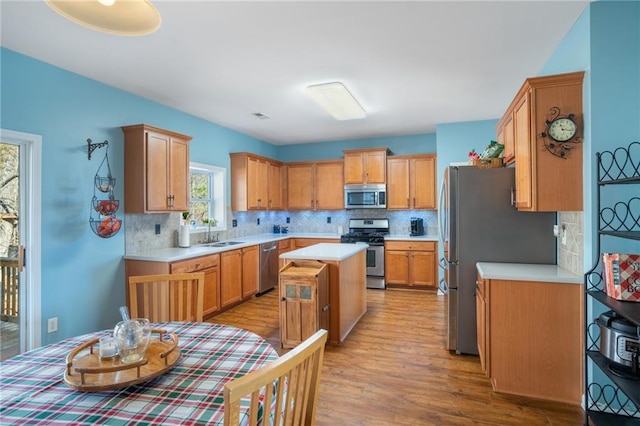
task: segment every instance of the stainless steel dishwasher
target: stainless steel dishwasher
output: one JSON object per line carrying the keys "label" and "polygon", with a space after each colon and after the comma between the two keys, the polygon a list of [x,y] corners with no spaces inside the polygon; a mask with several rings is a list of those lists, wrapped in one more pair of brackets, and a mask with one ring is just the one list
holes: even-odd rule
{"label": "stainless steel dishwasher", "polygon": [[279,262],[278,259],[278,242],[276,241],[260,244],[259,248],[260,252],[259,256],[260,262],[260,270],[259,289],[258,294],[264,293],[274,288],[278,281]]}

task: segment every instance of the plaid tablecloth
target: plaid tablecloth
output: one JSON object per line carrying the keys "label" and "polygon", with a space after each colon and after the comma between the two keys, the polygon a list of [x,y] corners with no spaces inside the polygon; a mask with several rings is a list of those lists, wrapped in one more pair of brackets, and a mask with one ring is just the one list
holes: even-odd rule
{"label": "plaid tablecloth", "polygon": [[161,376],[148,382],[118,390],[98,392],[77,392],[64,383],[65,358],[72,349],[91,338],[106,334],[100,332],[72,338],[25,353],[0,364],[0,424],[104,424],[113,425],[152,424],[175,425],[222,424],[224,416],[223,386],[228,381],[241,376],[278,358],[276,351],[262,338],[250,332],[229,326],[205,323],[164,323],[153,326],[178,334],[182,357],[174,368]]}

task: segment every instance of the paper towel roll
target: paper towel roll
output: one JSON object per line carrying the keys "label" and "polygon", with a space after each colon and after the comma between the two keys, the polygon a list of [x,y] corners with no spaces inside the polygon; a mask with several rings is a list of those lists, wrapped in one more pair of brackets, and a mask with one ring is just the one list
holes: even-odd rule
{"label": "paper towel roll", "polygon": [[179,247],[190,247],[190,242],[189,225],[180,225],[179,234]]}

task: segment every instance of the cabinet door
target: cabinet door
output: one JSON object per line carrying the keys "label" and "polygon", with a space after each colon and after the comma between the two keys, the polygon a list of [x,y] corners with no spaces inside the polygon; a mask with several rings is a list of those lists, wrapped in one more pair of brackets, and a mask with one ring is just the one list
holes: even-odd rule
{"label": "cabinet door", "polygon": [[203,312],[205,316],[210,315],[220,310],[220,298],[219,294],[220,290],[219,286],[220,282],[220,271],[218,267],[202,270],[205,274],[204,301]]}
{"label": "cabinet door", "polygon": [[223,252],[220,256],[221,266],[220,304],[222,308],[231,304],[242,300],[242,254],[241,249]]}
{"label": "cabinet door", "polygon": [[516,208],[524,210],[528,210],[533,209],[533,190],[532,185],[533,174],[531,150],[530,146],[531,141],[530,102],[530,95],[528,92],[519,104],[515,107],[514,116],[515,158]]}
{"label": "cabinet door", "polygon": [[350,153],[345,153],[344,158],[344,174],[345,172],[344,181],[345,184],[360,184],[364,183],[364,176],[365,172],[364,167],[364,152],[352,152]]}
{"label": "cabinet door", "polygon": [[281,338],[283,346],[294,346],[300,343],[318,330],[318,312],[317,291],[315,283],[307,281],[296,282],[284,279],[281,283],[280,293],[281,297],[280,306],[281,330],[282,335]]}
{"label": "cabinet door", "polygon": [[482,370],[488,375],[487,369],[486,356],[486,305],[484,297],[480,291],[476,291],[476,309],[477,343],[479,356]]}
{"label": "cabinet door", "polygon": [[435,261],[435,252],[420,251],[416,251],[410,253],[410,267],[409,280],[408,284],[419,286],[431,287],[435,288],[437,287],[436,278],[436,270],[434,269]]}
{"label": "cabinet door", "polygon": [[386,151],[375,151],[373,152],[367,152],[365,155],[364,167],[365,167],[364,183],[371,184],[382,184],[386,183]]}
{"label": "cabinet door", "polygon": [[268,179],[268,170],[267,161],[249,156],[247,164],[247,202],[249,210],[266,210],[268,203],[268,195],[267,191]]}
{"label": "cabinet door", "polygon": [[332,162],[316,163],[315,168],[316,172],[315,177],[315,210],[340,210],[344,209],[344,166],[341,160],[336,162]]}
{"label": "cabinet door", "polygon": [[410,162],[408,158],[395,159],[391,158],[387,160],[387,175],[388,179],[387,186],[387,209],[409,209],[411,200],[410,191]]}
{"label": "cabinet door", "polygon": [[510,113],[509,117],[505,123],[503,130],[503,140],[499,141],[504,144],[504,154],[503,156],[506,164],[510,164],[514,161],[515,157],[515,147],[514,126],[513,115]]}
{"label": "cabinet door", "polygon": [[401,284],[405,285],[409,283],[409,252],[405,251],[385,250],[385,279],[388,284]]}
{"label": "cabinet door", "polygon": [[283,168],[281,164],[268,162],[268,209],[271,210],[281,210],[284,208],[282,192],[282,172]]}
{"label": "cabinet door", "polygon": [[411,160],[410,175],[410,180],[411,186],[410,190],[411,196],[411,208],[416,209],[436,209],[436,156],[426,157],[416,158]]}
{"label": "cabinet door", "polygon": [[314,195],[314,167],[312,163],[306,164],[288,164],[287,182],[288,204],[288,208],[292,210],[313,210],[315,204]]}
{"label": "cabinet door", "polygon": [[169,198],[170,194],[169,181],[169,152],[170,136],[157,132],[149,131],[146,134],[146,209],[149,211],[167,211],[169,207]]}
{"label": "cabinet door", "polygon": [[169,150],[170,154],[169,169],[169,189],[170,201],[169,206],[172,211],[189,211],[189,188],[188,184],[189,180],[189,142],[171,136]]}
{"label": "cabinet door", "polygon": [[252,246],[241,249],[242,253],[242,299],[250,297],[258,292],[259,278],[259,263],[258,246]]}

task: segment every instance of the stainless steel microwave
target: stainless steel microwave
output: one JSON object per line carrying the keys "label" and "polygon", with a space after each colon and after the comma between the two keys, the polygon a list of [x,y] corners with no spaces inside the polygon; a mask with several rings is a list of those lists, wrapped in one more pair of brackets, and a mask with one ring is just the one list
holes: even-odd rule
{"label": "stainless steel microwave", "polygon": [[344,190],[345,209],[368,208],[386,208],[386,185],[382,184],[370,185],[345,185]]}

